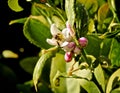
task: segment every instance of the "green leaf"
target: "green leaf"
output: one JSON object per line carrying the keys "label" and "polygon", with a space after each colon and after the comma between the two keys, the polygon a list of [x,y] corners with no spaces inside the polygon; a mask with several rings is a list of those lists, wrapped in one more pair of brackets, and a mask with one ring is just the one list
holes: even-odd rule
{"label": "green leaf", "polygon": [[12,20],[9,22],[9,26],[10,25],[17,23],[26,23],[24,22],[28,19],[26,18],[22,18],[18,19]]}
{"label": "green leaf", "polygon": [[106,89],[106,93],[111,93],[112,89],[113,82],[116,77],[119,78],[120,78],[120,69],[117,69],[110,77],[108,81]]}
{"label": "green leaf", "polygon": [[102,55],[108,57],[110,51],[110,47],[111,45],[112,39],[108,38],[106,38],[101,42],[100,46],[101,50],[100,51],[100,55]]}
{"label": "green leaf", "polygon": [[10,8],[11,9],[16,12],[19,12],[23,10],[23,9],[19,4],[18,0],[8,0],[8,5]]}
{"label": "green leaf", "polygon": [[[100,51],[100,44],[102,40],[97,37],[98,36],[93,35],[89,35],[87,36],[88,40],[88,44],[86,48],[85,49],[88,55],[92,55],[91,54],[96,58],[99,57]],[[95,51],[96,50],[98,51]]]}
{"label": "green leaf", "polygon": [[28,57],[26,58],[25,58],[21,60],[20,61],[20,65],[24,70],[32,75],[33,73],[33,72],[35,65],[37,62],[39,58],[37,57]]}
{"label": "green leaf", "polygon": [[111,44],[109,55],[109,59],[111,59],[111,61],[112,65],[119,66],[120,66],[120,55],[119,57],[120,51],[120,44],[117,40],[113,38]]}
{"label": "green leaf", "polygon": [[50,31],[49,26],[44,17],[42,16],[29,16],[24,25],[23,31],[26,38],[32,43],[37,46],[41,48],[46,48],[46,49],[51,47],[46,41],[47,38],[51,38],[51,34]]}
{"label": "green leaf", "polygon": [[77,3],[76,6],[75,10],[76,8],[75,12],[76,16],[76,33],[78,38],[86,35],[88,31],[88,20],[89,22],[88,12],[83,4],[79,3]]}
{"label": "green leaf", "polygon": [[99,84],[102,88],[105,93],[105,79],[104,75],[103,70],[100,64],[95,68],[94,73],[95,77]]}
{"label": "green leaf", "polygon": [[113,93],[120,93],[120,88],[115,88],[117,89],[114,89],[110,92]]}
{"label": "green leaf", "polygon": [[[52,58],[53,56],[54,58],[56,51],[57,53],[57,49],[55,46],[53,49],[52,47],[49,51],[45,51],[45,53],[41,55],[41,56],[36,65],[35,66],[33,73],[33,80],[36,91],[37,91],[37,88],[38,82],[41,77],[43,69],[45,65],[45,63],[50,61]],[[48,60],[49,60],[49,61],[48,61]]]}
{"label": "green leaf", "polygon": [[65,11],[68,19],[68,23],[72,26],[74,25],[75,17],[75,12],[74,8],[75,0],[65,0]]}
{"label": "green leaf", "polygon": [[85,5],[86,8],[91,15],[96,12],[98,8],[98,4],[97,0],[76,0],[79,2]]}
{"label": "green leaf", "polygon": [[84,79],[80,79],[79,82],[81,87],[85,89],[87,92],[88,93],[93,93],[93,92],[97,93],[101,93],[99,89],[96,84],[92,81],[89,81]]}
{"label": "green leaf", "polygon": [[59,53],[58,52],[54,58],[53,58],[51,66],[50,77],[50,81],[52,88],[53,89],[55,93],[67,93],[66,88],[66,82],[65,78],[60,78],[60,82],[56,82],[59,83],[59,86],[56,86],[55,78],[58,72],[58,71],[62,73],[62,72],[66,72],[66,64],[64,59],[64,55]]}

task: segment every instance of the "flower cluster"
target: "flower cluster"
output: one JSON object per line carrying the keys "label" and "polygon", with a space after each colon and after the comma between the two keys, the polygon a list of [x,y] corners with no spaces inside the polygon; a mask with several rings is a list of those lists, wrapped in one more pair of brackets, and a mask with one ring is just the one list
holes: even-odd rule
{"label": "flower cluster", "polygon": [[81,48],[83,48],[87,46],[88,40],[84,37],[79,38],[77,41],[77,44],[75,41],[73,37],[75,37],[75,33],[73,29],[71,28],[70,23],[69,25],[67,21],[66,26],[66,28],[65,28],[61,31],[57,28],[55,24],[52,24],[50,29],[52,36],[52,38],[50,39],[45,40],[51,45],[58,46],[62,48],[65,52],[65,60],[66,62],[70,62],[72,60],[73,56],[78,55],[81,53]]}

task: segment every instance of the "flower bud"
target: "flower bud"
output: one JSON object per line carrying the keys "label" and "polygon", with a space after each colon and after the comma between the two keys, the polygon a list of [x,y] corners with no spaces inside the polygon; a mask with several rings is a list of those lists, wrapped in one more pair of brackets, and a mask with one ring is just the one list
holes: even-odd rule
{"label": "flower bud", "polygon": [[72,59],[73,53],[71,52],[66,52],[64,58],[65,56],[65,61],[68,62],[70,62]]}
{"label": "flower bud", "polygon": [[87,38],[83,37],[80,37],[82,38],[78,38],[80,39],[78,40],[81,47],[83,48],[87,46],[88,42]]}
{"label": "flower bud", "polygon": [[65,46],[63,47],[64,51],[68,52],[73,51],[73,50],[76,46],[75,42],[70,42]]}

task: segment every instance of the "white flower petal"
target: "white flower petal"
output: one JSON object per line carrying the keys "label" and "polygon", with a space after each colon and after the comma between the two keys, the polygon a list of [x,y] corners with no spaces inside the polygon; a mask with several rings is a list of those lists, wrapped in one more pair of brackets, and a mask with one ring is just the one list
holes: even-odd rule
{"label": "white flower petal", "polygon": [[61,46],[62,47],[64,47],[68,45],[70,43],[66,41],[62,43]]}
{"label": "white flower petal", "polygon": [[55,24],[52,24],[50,30],[52,35],[55,36],[59,33],[61,33],[61,31],[57,28]]}
{"label": "white flower petal", "polygon": [[55,39],[53,37],[52,39],[48,39],[46,40],[48,44],[53,45],[57,45],[57,43]]}
{"label": "white flower petal", "polygon": [[72,39],[72,38],[68,30],[66,29],[68,28],[66,28],[62,30],[62,34],[63,34],[66,41],[71,41]]}

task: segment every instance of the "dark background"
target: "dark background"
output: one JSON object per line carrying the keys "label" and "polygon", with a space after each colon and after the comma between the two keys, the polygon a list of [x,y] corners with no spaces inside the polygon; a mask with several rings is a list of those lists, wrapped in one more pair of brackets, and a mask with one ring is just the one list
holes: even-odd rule
{"label": "dark background", "polygon": [[[9,23],[11,20],[18,19],[24,17],[28,17],[30,14],[31,3],[29,3],[24,0],[19,0],[19,4],[25,9],[21,12],[15,12],[10,9],[7,4],[7,0],[0,0],[0,93],[19,93],[16,87],[16,84],[20,84],[24,83],[24,82],[32,79],[32,76],[26,72],[20,67],[19,62],[21,59],[26,57],[33,56],[37,55],[39,48],[33,45],[24,37],[23,32],[23,24],[17,24],[9,25]],[[3,50],[8,50],[6,49],[11,50],[19,55],[19,57],[18,59],[8,58],[7,59],[2,57],[2,55],[1,55]],[[16,78],[11,78],[14,77],[13,75],[9,74],[9,71],[4,70],[4,67],[2,66],[8,67],[13,71],[16,76]],[[20,48],[24,48],[24,52],[20,52]]]}

